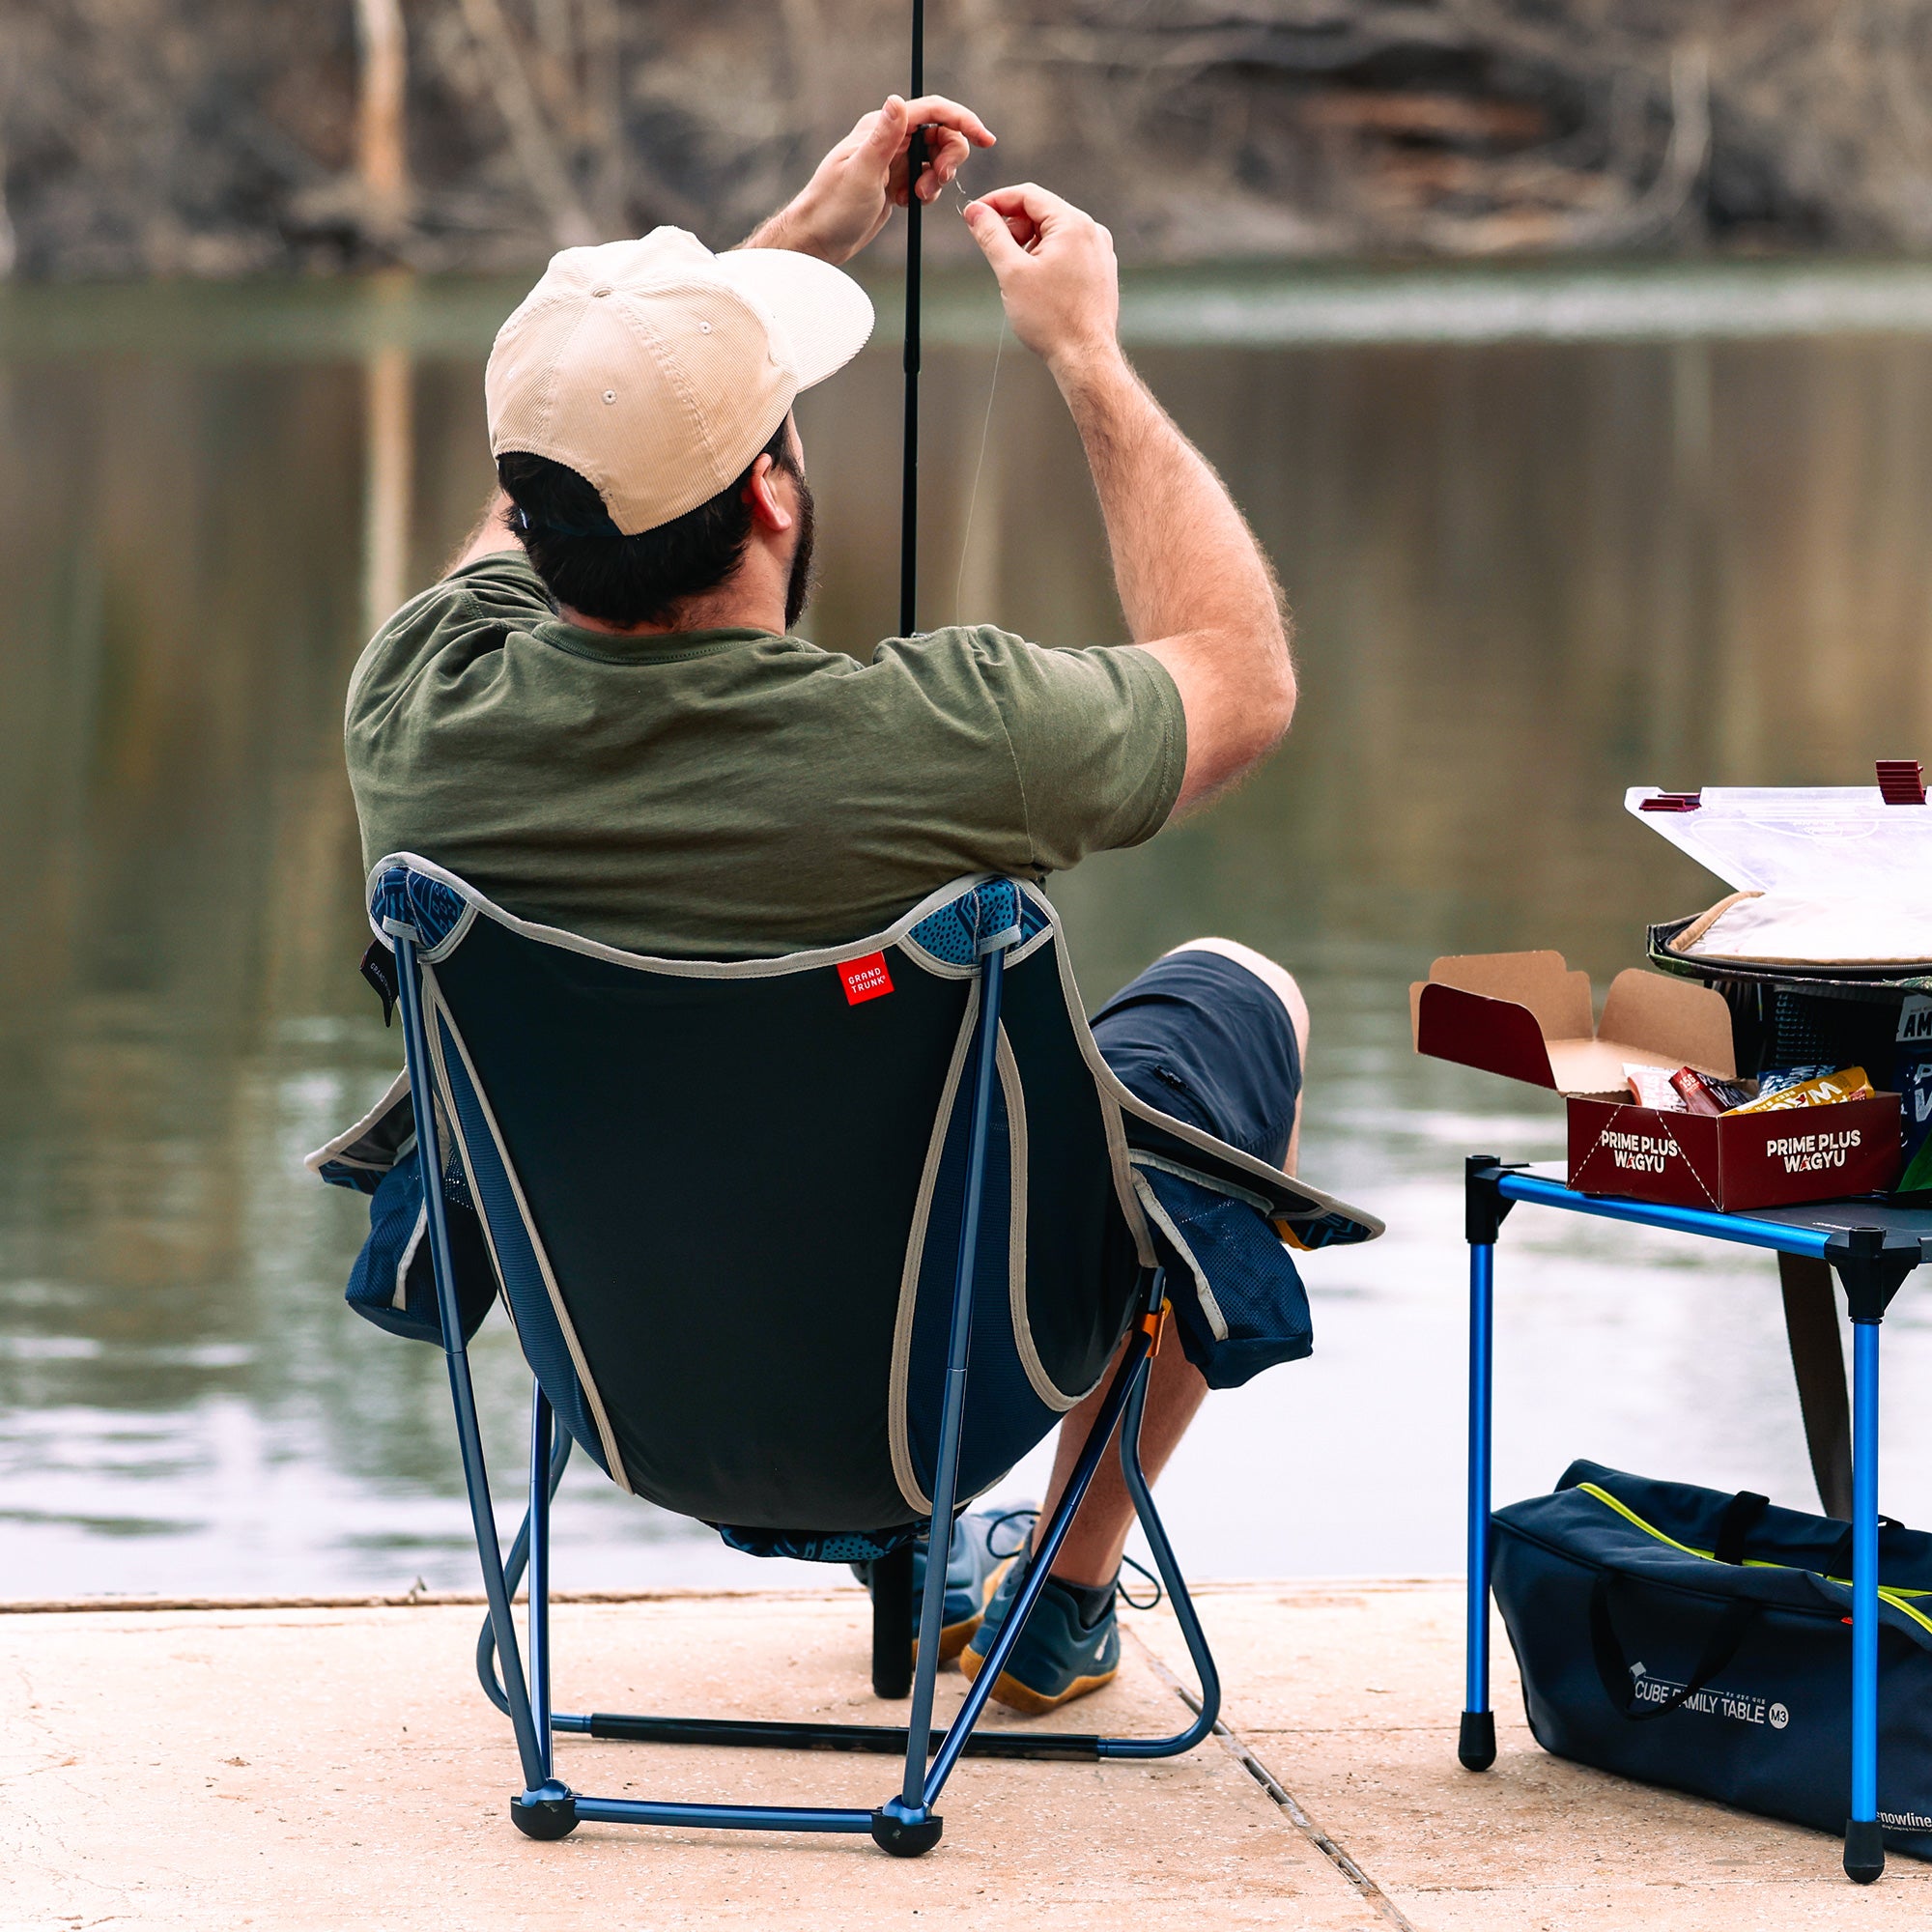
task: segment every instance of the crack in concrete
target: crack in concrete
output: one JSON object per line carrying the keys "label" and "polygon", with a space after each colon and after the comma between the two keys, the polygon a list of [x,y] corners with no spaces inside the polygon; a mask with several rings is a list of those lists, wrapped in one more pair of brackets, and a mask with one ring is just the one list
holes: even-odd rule
{"label": "crack in concrete", "polygon": [[[1416,1927],[1345,1849],[1321,1828],[1269,1768],[1224,1719],[1216,1719],[1212,1734],[1216,1742],[1250,1775],[1299,1832],[1397,1932],[1418,1932]],[[1127,1631],[1154,1673],[1185,1706],[1199,1715],[1200,1699],[1136,1632]]]}

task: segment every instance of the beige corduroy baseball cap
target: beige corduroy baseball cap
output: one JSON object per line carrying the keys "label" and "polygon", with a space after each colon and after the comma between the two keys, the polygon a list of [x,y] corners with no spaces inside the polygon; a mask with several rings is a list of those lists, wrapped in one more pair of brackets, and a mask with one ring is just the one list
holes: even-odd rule
{"label": "beige corduroy baseball cap", "polygon": [[662,226],[642,239],[562,250],[496,337],[486,373],[486,403],[493,456],[515,450],[543,456],[578,471],[597,489],[617,530],[631,536],[675,519],[721,492],[747,469],[785,417],[797,393],[835,373],[864,346],[874,323],[870,299],[852,278],[823,261],[782,249],[742,249],[717,256],[686,231]]}

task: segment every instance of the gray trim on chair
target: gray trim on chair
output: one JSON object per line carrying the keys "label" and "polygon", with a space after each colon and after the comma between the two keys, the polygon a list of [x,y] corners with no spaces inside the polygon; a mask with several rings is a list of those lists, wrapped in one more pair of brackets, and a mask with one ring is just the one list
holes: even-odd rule
{"label": "gray trim on chair", "polygon": [[358,1157],[351,1151],[386,1119],[411,1093],[407,1068],[397,1074],[380,1099],[350,1126],[342,1130],[318,1149],[303,1156],[303,1165],[316,1174],[329,1161],[382,1175],[414,1151],[415,1139],[413,1132],[401,1141],[390,1157],[381,1161]]}
{"label": "gray trim on chair", "polygon": [[[1031,1327],[1028,1307],[1028,1226],[1029,1178],[1028,1132],[1022,1077],[1003,1022],[996,1042],[996,1065],[1007,1113],[1011,1175],[1009,1209],[1009,1313],[1016,1354],[1034,1393],[1044,1406],[1058,1413],[1067,1412],[1091,1392],[1091,1388],[1071,1393],[1060,1390],[1040,1360]],[[1104,1378],[1104,1365],[1093,1387]]]}
{"label": "gray trim on chair", "polygon": [[1192,1277],[1199,1302],[1216,1340],[1225,1341],[1229,1333],[1228,1324],[1215,1297],[1206,1270],[1149,1183],[1136,1172],[1134,1185],[1147,1210],[1185,1264]]}
{"label": "gray trim on chair", "polygon": [[923,1515],[931,1513],[931,1499],[919,1486],[910,1452],[907,1407],[912,1340],[931,1202],[980,1011],[980,986],[977,977],[970,987],[965,1011],[937,1106],[934,1125],[922,1174],[901,1273],[888,1396],[888,1435],[895,1479],[907,1505]]}
{"label": "gray trim on chair", "polygon": [[[459,876],[412,853],[401,852],[384,856],[369,869],[364,893],[372,895],[375,882],[390,867],[403,867],[442,883],[463,899],[466,908],[455,928],[435,949],[419,948],[418,958],[430,966],[452,951],[477,912],[526,938],[610,963],[671,977],[718,980],[775,978],[865,956],[902,943],[913,927],[995,875],[968,874],[938,888],[881,932],[835,946],[738,960],[696,960],[669,958],[631,952],[589,939],[555,926],[519,917],[495,904]],[[371,928],[385,947],[389,939],[372,914]],[[916,950],[923,963],[930,957],[923,947]],[[959,978],[971,973],[971,967],[959,969]],[[944,962],[933,962],[951,977]]]}
{"label": "gray trim on chair", "polygon": [[[551,1305],[604,1449],[608,1475],[627,1493],[635,1492],[601,1398],[486,1091],[429,965],[421,973],[425,993],[425,1033],[447,1127],[462,1153],[467,1175],[475,1174],[444,1062],[441,1037],[445,1028],[459,1054],[492,1139],[547,1291]],[[500,1287],[506,1278],[488,1215],[479,1202],[478,1213]],[[500,1296],[507,1310],[511,1305],[506,1292]]]}
{"label": "gray trim on chair", "polygon": [[[865,956],[900,946],[921,964],[949,977],[964,977],[973,970],[938,961],[907,937],[923,920],[997,874],[965,875],[939,888],[882,931],[842,945],[745,960],[718,961],[668,959],[622,950],[505,912],[454,873],[410,852],[385,855],[367,873],[370,887],[392,866],[404,867],[440,881],[464,900],[465,911],[439,946],[418,952],[426,967],[452,951],[479,912],[525,937],[618,965],[666,976],[716,980],[775,978]],[[1108,1140],[1113,1158],[1116,1191],[1134,1235],[1143,1266],[1155,1264],[1146,1222],[1128,1172],[1125,1132],[1116,1114],[1146,1121],[1248,1179],[1269,1201],[1272,1219],[1314,1222],[1331,1214],[1352,1221],[1370,1238],[1386,1231],[1379,1219],[1323,1193],[1140,1100],[1113,1075],[1093,1039],[1065,943],[1056,943],[1055,953],[1069,1016],[1080,1050],[1096,1082],[1108,1119]],[[1050,936],[1064,939],[1057,912],[1042,891],[1027,881],[1010,882],[1043,920],[1043,930],[1009,955],[1009,964],[1024,959]],[[372,914],[371,926],[384,945],[390,943]]]}

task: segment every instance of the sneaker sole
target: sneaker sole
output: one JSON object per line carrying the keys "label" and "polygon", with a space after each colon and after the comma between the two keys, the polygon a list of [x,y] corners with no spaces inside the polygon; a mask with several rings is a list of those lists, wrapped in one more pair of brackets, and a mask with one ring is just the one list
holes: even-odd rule
{"label": "sneaker sole", "polygon": [[[1077,1698],[1104,1687],[1118,1675],[1119,1664],[1112,1669],[1098,1674],[1076,1678],[1067,1689],[1057,1694],[1040,1693],[1007,1672],[1002,1672],[989,1694],[992,1700],[1021,1715],[1041,1716],[1049,1714]],[[976,1680],[984,1661],[969,1653],[961,1657],[961,1669],[970,1682]]]}
{"label": "sneaker sole", "polygon": [[[939,1645],[939,1658],[942,1664],[949,1662],[961,1656],[983,1621],[983,1614],[977,1614],[956,1624],[941,1628]],[[912,1647],[915,1662],[917,1658],[918,1644],[916,1638]]]}
{"label": "sneaker sole", "polygon": [[[1009,1558],[995,1569],[984,1580],[982,1608],[969,1617],[953,1624],[942,1627],[939,1645],[939,1659],[942,1665],[957,1659],[962,1655],[983,1622],[984,1603],[990,1603],[1012,1559]],[[916,1636],[912,1646],[913,1661],[917,1663],[918,1642]]]}

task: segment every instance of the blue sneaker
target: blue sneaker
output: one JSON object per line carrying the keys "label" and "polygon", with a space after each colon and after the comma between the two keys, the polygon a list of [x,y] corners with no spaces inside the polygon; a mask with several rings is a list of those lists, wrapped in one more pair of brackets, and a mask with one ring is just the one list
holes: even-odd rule
{"label": "blue sneaker", "polygon": [[[1121,1646],[1114,1591],[1103,1592],[1103,1606],[1094,1617],[1091,1602],[1100,1592],[1077,1590],[1050,1577],[1021,1635],[990,1693],[992,1700],[1026,1716],[1043,1715],[1108,1683],[1119,1673]],[[1024,1579],[1032,1552],[1024,1551],[1000,1566],[993,1595],[959,1662],[968,1680],[976,1679]]]}
{"label": "blue sneaker", "polygon": [[[979,1628],[1001,1573],[1001,1559],[992,1552],[993,1531],[1005,1518],[994,1513],[963,1516],[954,1522],[949,1552],[939,1655],[942,1664],[959,1656]],[[918,1651],[917,1628],[925,1577],[927,1540],[922,1539],[915,1545],[913,1566],[914,1657]],[[853,1571],[870,1589],[872,1565],[854,1563]]]}

